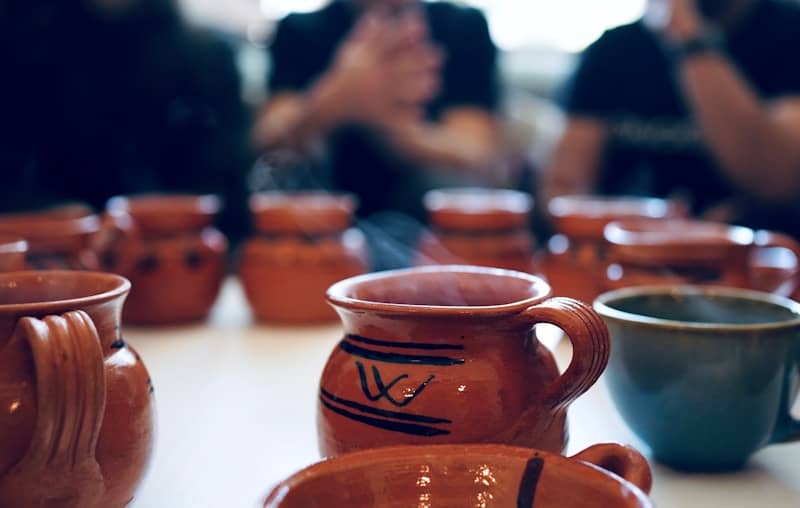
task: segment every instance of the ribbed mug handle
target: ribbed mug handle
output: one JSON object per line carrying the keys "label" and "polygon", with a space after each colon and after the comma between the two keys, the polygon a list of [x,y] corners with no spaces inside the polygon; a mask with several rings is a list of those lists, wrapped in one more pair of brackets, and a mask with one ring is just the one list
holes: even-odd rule
{"label": "ribbed mug handle", "polygon": [[598,314],[585,304],[577,300],[559,297],[550,299],[538,305],[529,308],[523,312],[527,320],[533,323],[548,323],[561,328],[572,343],[573,349],[572,360],[566,371],[547,388],[544,395],[544,402],[553,410],[563,409],[594,385],[604,370],[608,362],[610,351],[610,341],[608,329]]}
{"label": "ribbed mug handle", "polygon": [[97,331],[90,317],[84,311],[73,311],[60,316],[48,316],[43,319],[24,317],[19,320],[9,343],[22,342],[29,346],[35,369],[37,419],[26,454],[0,480],[0,497],[4,505],[12,508],[50,505],[90,507],[98,506],[105,491],[104,480],[95,453],[106,404],[106,384],[103,355]]}
{"label": "ribbed mug handle", "polygon": [[793,269],[787,270],[779,287],[758,288],[765,291],[776,292],[781,295],[797,299],[800,295],[800,244],[790,236],[780,233],[761,230],[755,232],[755,236],[754,245],[759,249],[763,249],[778,248],[787,250],[791,252],[795,259],[795,265]]}

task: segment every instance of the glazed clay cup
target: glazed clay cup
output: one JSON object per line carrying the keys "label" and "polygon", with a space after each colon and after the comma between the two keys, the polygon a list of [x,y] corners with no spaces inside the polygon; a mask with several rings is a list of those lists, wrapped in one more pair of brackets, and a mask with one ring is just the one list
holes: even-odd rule
{"label": "glazed clay cup", "polygon": [[[708,284],[755,289],[790,296],[800,285],[800,244],[786,235],[712,222],[674,219],[670,220],[633,220],[613,222],[606,227],[604,235],[607,243],[609,265],[606,271],[607,289],[644,285],[671,284]],[[795,258],[792,268],[766,265],[758,261],[765,258],[760,251],[783,249]]]}
{"label": "glazed clay cup", "polygon": [[533,201],[529,194],[511,190],[470,188],[432,190],[424,196],[424,204],[429,216],[433,231],[421,237],[416,265],[449,264],[457,263],[501,268],[533,273],[535,241],[529,227]]}
{"label": "glazed clay cup", "polygon": [[28,250],[28,245],[26,241],[20,238],[11,236],[0,235],[0,272],[7,272],[24,270],[26,267],[26,254]]}
{"label": "glazed clay cup", "polygon": [[120,334],[120,316],[124,299],[130,287],[129,281],[115,275],[89,272],[43,272],[0,273],[0,409],[0,504],[5,508],[55,507],[114,508],[125,506],[133,497],[151,456],[154,426],[154,404],[149,376],[137,353],[125,344]]}
{"label": "glazed clay cup", "polygon": [[348,195],[309,192],[305,193],[265,193],[254,196],[250,202],[257,234],[244,244],[240,268],[240,277],[249,302],[257,319],[263,322],[293,324],[304,324],[336,321],[336,313],[327,305],[324,294],[327,288],[337,281],[369,271],[366,242],[362,233],[351,226],[356,205],[354,198]]}
{"label": "glazed clay cup", "polygon": [[556,197],[548,203],[548,212],[557,235],[548,240],[548,249],[542,264],[547,280],[553,287],[556,294],[571,297],[590,304],[594,298],[605,290],[606,247],[604,237],[604,229],[608,223],[616,220],[646,218],[669,218],[686,216],[686,210],[678,203],[656,198],[634,197],[609,197],[576,195]]}
{"label": "glazed clay cup", "polygon": [[790,409],[798,393],[797,372],[800,367],[800,303],[765,293],[733,288],[677,286],[644,286],[619,290],[600,295],[594,307],[604,318],[611,332],[613,349],[606,377],[612,398],[627,424],[651,449],[656,460],[679,469],[709,471],[738,469],[755,452],[767,444],[800,440],[800,423],[790,417]]}
{"label": "glazed clay cup", "polygon": [[133,287],[124,314],[124,322],[145,325],[182,324],[205,320],[218,297],[226,269],[227,240],[223,234],[212,225],[221,206],[219,198],[211,195],[145,195],[134,197],[118,197],[109,201],[108,213],[124,232],[103,259],[104,269],[123,275],[131,280]]}
{"label": "glazed clay cup", "polygon": [[318,463],[299,472],[275,487],[264,503],[264,508],[324,508],[381,507],[392,508],[426,506],[439,508],[476,506],[558,508],[653,508],[647,496],[651,486],[651,472],[646,460],[634,449],[614,444],[600,444],[592,447],[570,458],[537,450],[494,445],[451,445],[399,447],[357,452]]}
{"label": "glazed clay cup", "polygon": [[70,205],[32,212],[4,214],[0,215],[0,234],[25,238],[28,244],[28,265],[34,269],[96,270],[100,268],[96,246],[94,242],[101,229],[101,219],[88,208],[82,205]]}
{"label": "glazed clay cup", "polygon": [[[345,336],[331,354],[321,377],[318,411],[319,448],[324,457],[367,448],[411,444],[498,443],[562,452],[567,442],[565,423],[568,405],[593,385],[607,364],[609,334],[599,317],[585,305],[567,298],[550,298],[550,287],[540,278],[519,272],[467,266],[439,266],[386,272],[358,277],[335,284],[328,292],[328,299],[337,310],[344,325]],[[573,360],[563,375],[559,375],[553,356],[536,338],[532,330],[537,323],[550,323],[562,328],[573,343]]]}

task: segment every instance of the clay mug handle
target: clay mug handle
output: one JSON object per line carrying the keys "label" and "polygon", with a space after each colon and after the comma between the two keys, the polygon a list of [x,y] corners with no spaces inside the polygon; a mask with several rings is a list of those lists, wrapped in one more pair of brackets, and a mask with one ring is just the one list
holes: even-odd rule
{"label": "clay mug handle", "polygon": [[103,270],[125,273],[132,264],[126,255],[124,259],[114,259],[113,263],[108,260],[120,256],[120,251],[127,253],[134,245],[138,246],[139,240],[139,232],[130,215],[126,213],[108,211],[102,214],[100,230],[92,237],[91,250],[98,256],[100,265]]}
{"label": "clay mug handle", "polygon": [[594,445],[570,458],[589,463],[614,474],[635,485],[646,494],[649,494],[652,487],[652,473],[648,462],[638,451],[631,447],[618,444],[611,443]]}
{"label": "clay mug handle", "polygon": [[795,259],[795,265],[793,269],[787,270],[784,278],[778,287],[764,288],[758,288],[770,292],[776,292],[782,296],[788,296],[797,299],[800,295],[800,243],[789,236],[781,233],[772,232],[764,230],[755,231],[754,246],[758,249],[778,248],[787,250],[791,252]]}
{"label": "clay mug handle", "polygon": [[0,499],[11,499],[11,506],[45,506],[57,501],[58,506],[97,506],[105,490],[103,477],[95,456],[95,452],[105,410],[106,396],[106,384],[103,355],[97,331],[90,317],[84,311],[73,311],[60,316],[48,316],[43,319],[25,317],[20,319],[8,345],[23,343],[31,350],[35,372],[37,417],[30,443],[25,454],[0,481]]}
{"label": "clay mug handle", "polygon": [[572,343],[573,349],[572,361],[564,373],[547,388],[544,395],[544,401],[553,411],[564,409],[577,398],[590,389],[599,378],[608,363],[610,351],[610,341],[608,329],[598,314],[588,306],[580,301],[569,298],[558,297],[550,299],[523,312],[525,318],[534,323],[548,323],[561,328]]}

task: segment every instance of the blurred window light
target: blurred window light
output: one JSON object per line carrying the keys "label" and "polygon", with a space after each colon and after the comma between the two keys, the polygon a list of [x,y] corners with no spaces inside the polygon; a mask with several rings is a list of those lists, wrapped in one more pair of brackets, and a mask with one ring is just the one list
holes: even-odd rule
{"label": "blurred window light", "polygon": [[[503,50],[513,50],[525,47],[537,46],[572,52],[579,52],[600,36],[606,29],[635,20],[642,15],[647,0],[614,0],[610,1],[588,0],[463,0],[458,3],[479,7],[486,13],[494,40]],[[317,9],[326,4],[329,0],[259,0],[263,14],[270,19],[280,18],[291,12],[305,12]]]}
{"label": "blurred window light", "polygon": [[587,0],[473,0],[465,2],[482,8],[487,16],[494,41],[504,50],[511,50],[533,46],[542,46],[563,51],[578,52],[584,49],[609,28],[634,21],[643,14],[647,0],[617,0],[609,1]]}

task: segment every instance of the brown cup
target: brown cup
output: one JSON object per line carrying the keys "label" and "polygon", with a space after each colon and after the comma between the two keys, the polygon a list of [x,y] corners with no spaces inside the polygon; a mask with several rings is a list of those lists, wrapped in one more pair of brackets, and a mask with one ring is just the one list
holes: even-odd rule
{"label": "brown cup", "polygon": [[107,209],[110,220],[122,231],[103,257],[103,265],[106,270],[122,274],[131,280],[133,288],[125,310],[124,319],[127,323],[150,325],[189,323],[206,319],[217,298],[225,275],[227,244],[225,236],[212,225],[221,205],[219,199],[211,195],[144,195],[133,197],[121,197],[110,199]]}
{"label": "brown cup", "polygon": [[28,249],[28,245],[26,241],[18,237],[5,235],[0,235],[0,272],[20,271],[26,269],[26,256]]}
{"label": "brown cup", "polygon": [[548,205],[548,213],[557,234],[549,240],[542,267],[548,281],[556,293],[574,298],[590,304],[606,288],[603,274],[606,264],[604,228],[610,221],[643,218],[669,218],[686,216],[687,210],[678,202],[655,198],[637,197],[607,197],[583,195],[555,197]]}
{"label": "brown cup", "polygon": [[534,270],[534,251],[535,241],[529,227],[533,201],[529,194],[511,190],[472,188],[459,188],[429,191],[424,198],[424,204],[429,216],[433,231],[421,237],[416,265],[447,264],[465,264],[494,267],[529,272]]}
{"label": "brown cup", "polygon": [[96,270],[100,268],[97,253],[94,247],[94,239],[101,229],[101,220],[88,207],[81,205],[69,205],[33,212],[0,214],[0,234],[24,237],[28,244],[28,265],[34,269]]}
{"label": "brown cup", "polygon": [[0,408],[0,505],[6,508],[25,508],[47,506],[94,508],[118,508],[130,503],[151,456],[154,428],[154,404],[149,376],[137,353],[124,342],[120,332],[120,317],[124,299],[130,288],[128,281],[116,275],[88,272],[44,271],[0,274]]}
{"label": "brown cup", "polygon": [[495,445],[447,445],[388,448],[358,452],[323,461],[302,470],[276,486],[265,500],[264,508],[328,508],[416,506],[463,507],[476,506],[560,508],[653,508],[647,496],[651,488],[652,478],[648,462],[632,448],[614,444],[599,444],[569,458],[538,450]]}
{"label": "brown cup", "polygon": [[[690,220],[639,220],[614,221],[605,228],[607,247],[606,289],[614,289],[631,286],[670,284],[706,284],[754,289],[790,296],[800,285],[800,244],[786,235],[713,222]],[[792,267],[771,266],[761,263],[761,250],[784,249],[795,259]]]}
{"label": "brown cup", "polygon": [[305,193],[267,193],[255,195],[250,202],[256,233],[243,247],[239,274],[248,300],[257,319],[262,322],[300,324],[335,321],[337,315],[325,302],[325,290],[336,281],[367,272],[368,266],[366,242],[361,232],[351,227],[356,206],[354,198],[348,195],[309,192]]}
{"label": "brown cup", "polygon": [[[329,288],[328,297],[343,322],[345,336],[331,354],[321,377],[318,410],[319,445],[322,456],[331,456],[363,449],[409,444],[501,443],[561,452],[567,444],[566,423],[567,406],[594,384],[607,364],[609,352],[608,331],[597,314],[580,302],[565,298],[550,298],[550,287],[540,278],[519,272],[468,266],[435,266],[365,275],[340,282]],[[564,330],[574,346],[573,361],[561,376],[552,355],[537,339],[531,329],[538,323],[551,323]]]}

